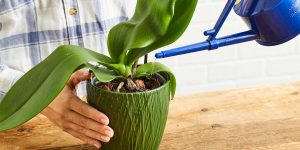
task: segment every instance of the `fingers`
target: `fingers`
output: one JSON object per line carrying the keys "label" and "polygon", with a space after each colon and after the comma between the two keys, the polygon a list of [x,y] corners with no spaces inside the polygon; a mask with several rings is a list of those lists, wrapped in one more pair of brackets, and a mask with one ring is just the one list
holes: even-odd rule
{"label": "fingers", "polygon": [[78,125],[70,122],[69,124],[68,122],[68,128],[69,128],[77,132],[93,139],[100,140],[98,141],[105,142],[109,142],[111,137],[109,137],[94,131]]}
{"label": "fingers", "polygon": [[108,126],[109,120],[107,116],[89,105],[85,102],[84,102],[73,92],[77,83],[90,77],[90,73],[84,70],[80,70],[73,74],[70,78],[68,83],[62,91],[48,107],[41,112],[50,119],[53,123],[72,135],[86,142],[99,148],[102,144],[98,141],[108,142],[113,135],[113,130]]}
{"label": "fingers", "polygon": [[109,126],[105,125],[102,124],[93,120],[83,116],[75,112],[71,111],[66,115],[66,117],[65,119],[73,123],[83,127],[94,131],[95,132],[102,134],[104,136],[111,138],[113,135],[113,131]]}
{"label": "fingers", "polygon": [[98,150],[101,146],[101,143],[98,141],[94,139],[79,133],[72,129],[65,129],[64,131],[79,139],[80,139],[85,142],[98,148]]}
{"label": "fingers", "polygon": [[81,100],[77,97],[76,98],[77,100],[73,99],[75,100],[70,101],[70,109],[71,109],[76,112],[86,117],[96,121],[105,125],[107,125],[109,124],[109,120],[107,116],[104,114],[100,112],[86,103]]}
{"label": "fingers", "polygon": [[90,73],[88,70],[80,69],[82,70],[79,70],[72,74],[68,82],[69,86],[74,87],[79,83],[82,81],[89,79],[91,74]]}

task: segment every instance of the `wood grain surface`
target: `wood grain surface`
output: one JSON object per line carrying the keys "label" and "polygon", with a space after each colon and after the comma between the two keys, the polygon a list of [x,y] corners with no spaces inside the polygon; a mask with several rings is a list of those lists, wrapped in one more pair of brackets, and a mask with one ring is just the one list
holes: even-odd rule
{"label": "wood grain surface", "polygon": [[[289,150],[300,150],[300,82],[294,83],[275,85],[253,88],[231,90],[191,94],[192,95],[179,96],[171,102],[169,115],[167,125],[160,150],[232,150],[247,149],[252,150],[256,149],[263,150]],[[65,150],[74,150],[79,149],[88,150],[95,149],[87,145],[65,133],[60,129],[56,127],[43,116],[39,115],[27,123],[15,129],[3,132],[0,132],[0,150],[44,149]]]}

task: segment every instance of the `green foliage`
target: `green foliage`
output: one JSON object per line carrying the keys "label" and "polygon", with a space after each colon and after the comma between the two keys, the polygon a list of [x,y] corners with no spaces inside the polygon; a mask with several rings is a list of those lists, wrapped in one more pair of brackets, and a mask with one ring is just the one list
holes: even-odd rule
{"label": "green foliage", "polygon": [[127,49],[128,50],[136,48],[145,47],[151,44],[161,37],[165,34],[172,19],[174,12],[174,7],[176,0],[140,0],[137,2],[137,6],[133,17],[129,21],[121,23],[117,25],[111,29],[108,38],[108,46],[110,55],[113,60],[118,63],[125,63]]}
{"label": "green foliage", "polygon": [[113,80],[114,79],[118,78],[122,78],[122,76],[118,75],[114,71],[101,67],[96,66],[88,63],[85,63],[87,64],[83,64],[93,72],[97,79],[103,82],[109,82]]}
{"label": "green foliage", "polygon": [[[171,95],[173,97],[175,93],[176,83],[175,77],[169,69],[160,63],[148,63],[138,67],[135,75],[131,75],[132,66],[139,58],[156,49],[169,44],[173,42],[179,38],[185,30],[191,19],[198,0],[138,0],[137,6],[134,15],[129,21],[121,23],[112,28],[109,34],[108,41],[108,45],[110,57],[97,53],[93,51],[75,46],[67,45],[59,47],[43,61],[26,73],[9,91],[0,103],[0,131],[13,128],[23,123],[32,118],[49,105],[54,98],[58,95],[65,85],[72,73],[81,68],[89,68],[101,82],[108,82],[118,78],[126,78],[131,76],[134,78],[149,75],[158,72],[167,72],[170,78]],[[88,63],[92,61],[100,63],[102,67],[97,67]]]}
{"label": "green foliage", "polygon": [[117,63],[121,63],[130,66],[139,58],[156,49],[167,45],[172,43],[178,39],[183,33],[187,27],[193,15],[197,2],[197,0],[139,0],[133,17],[129,21],[121,23],[111,29],[110,34],[109,32],[108,46],[111,58]]}
{"label": "green foliage", "polygon": [[135,60],[141,57],[154,50],[159,48],[170,44],[177,40],[184,32],[189,24],[194,12],[195,8],[197,4],[197,0],[176,0],[176,3],[173,9],[174,9],[174,15],[170,21],[168,28],[163,35],[154,40],[150,45],[150,42],[147,46],[130,49],[126,57],[127,58],[126,63],[128,65],[132,64]]}
{"label": "green foliage", "polygon": [[172,100],[174,98],[176,87],[176,79],[174,75],[171,70],[164,65],[160,63],[156,62],[151,62],[142,65],[138,67],[135,75],[133,76],[136,78],[144,76],[151,75],[155,73],[162,72],[166,72],[168,74],[170,82],[171,96]]}
{"label": "green foliage", "polygon": [[[58,94],[62,90],[72,73],[80,68],[84,67],[83,63],[84,64],[90,61],[94,61],[101,62],[103,65],[111,63],[112,61],[109,57],[95,52],[75,46],[60,46],[50,55],[43,61],[33,68],[17,81],[14,86],[10,89],[3,99],[0,104],[0,130],[4,130],[12,128],[17,126],[25,122],[33,117],[43,110]],[[99,75],[96,76],[103,78],[104,71]],[[95,70],[94,67],[90,69]],[[98,71],[93,72],[96,74]]]}

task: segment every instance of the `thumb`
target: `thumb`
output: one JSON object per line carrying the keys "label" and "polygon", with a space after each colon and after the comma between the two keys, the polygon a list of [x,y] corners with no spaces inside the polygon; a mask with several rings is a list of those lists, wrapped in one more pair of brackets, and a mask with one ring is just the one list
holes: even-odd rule
{"label": "thumb", "polygon": [[84,69],[80,69],[82,70],[79,70],[72,74],[68,82],[69,86],[74,87],[82,81],[89,79],[91,75],[89,71]]}

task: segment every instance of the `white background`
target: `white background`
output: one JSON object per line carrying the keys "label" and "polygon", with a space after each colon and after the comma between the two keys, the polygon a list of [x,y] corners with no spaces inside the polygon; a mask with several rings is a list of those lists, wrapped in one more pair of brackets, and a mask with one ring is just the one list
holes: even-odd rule
{"label": "white background", "polygon": [[[268,84],[288,82],[299,81],[300,79],[300,35],[298,37],[282,45],[273,47],[267,47],[261,46],[255,42],[251,42],[220,48],[214,51],[206,51],[159,60],[156,61],[163,63],[171,68],[176,75],[178,84],[177,89],[177,94],[182,94],[207,91],[245,87],[249,87]],[[227,0],[199,0],[197,8],[192,21],[189,27],[182,37],[172,45],[162,48],[165,49],[172,48],[202,41],[206,39],[202,32],[213,27],[219,16]],[[248,28],[241,19],[233,11],[224,26],[221,30],[220,36],[248,30]],[[151,59],[154,60],[153,53]]]}

